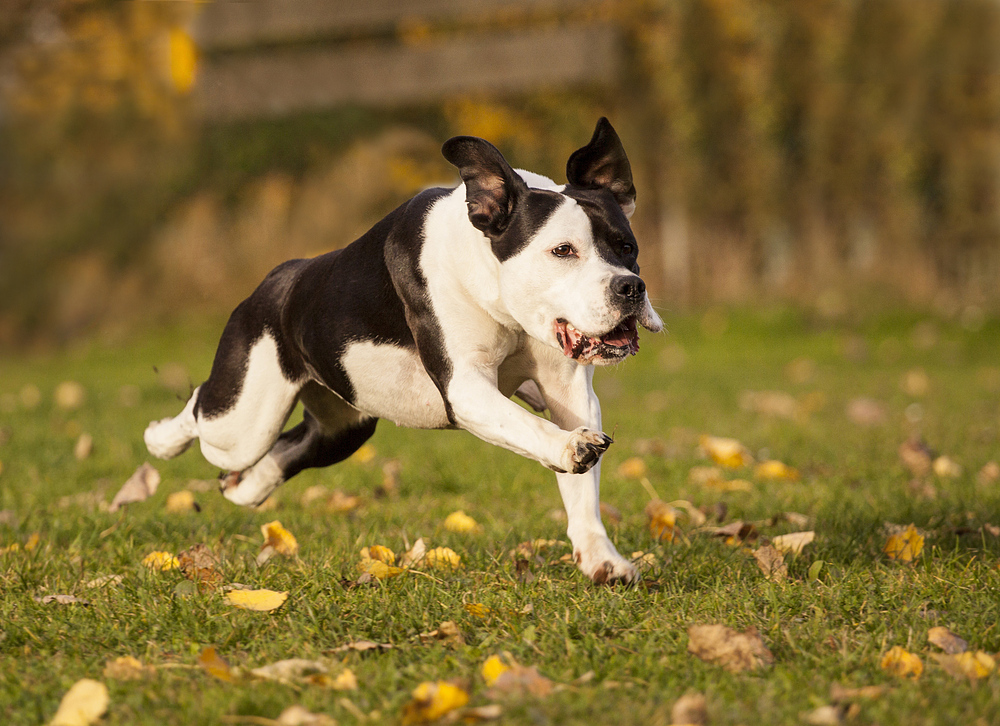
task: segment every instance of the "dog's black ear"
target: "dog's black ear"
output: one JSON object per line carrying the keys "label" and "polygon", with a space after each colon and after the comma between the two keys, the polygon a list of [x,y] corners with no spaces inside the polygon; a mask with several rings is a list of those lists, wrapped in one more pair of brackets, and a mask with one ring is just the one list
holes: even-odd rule
{"label": "dog's black ear", "polygon": [[610,191],[627,216],[630,217],[635,207],[636,191],[633,183],[630,165],[625,151],[617,134],[607,118],[601,117],[597,123],[593,136],[589,143],[572,154],[567,163],[567,179],[571,185],[590,189],[605,188]]}
{"label": "dog's black ear", "polygon": [[518,199],[528,191],[528,187],[505,160],[499,150],[483,139],[460,135],[449,140],[442,147],[443,156],[458,168],[466,187],[466,198],[470,220],[475,227],[491,238],[498,236],[505,230]]}

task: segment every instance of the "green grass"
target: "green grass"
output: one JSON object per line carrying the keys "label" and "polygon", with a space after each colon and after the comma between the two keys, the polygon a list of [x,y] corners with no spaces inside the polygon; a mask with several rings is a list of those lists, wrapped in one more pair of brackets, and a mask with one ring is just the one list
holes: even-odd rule
{"label": "green grass", "polygon": [[[974,683],[949,676],[932,660],[927,629],[943,624],[989,654],[1000,651],[1000,544],[979,526],[1000,523],[998,486],[976,481],[981,465],[1000,458],[1000,323],[991,319],[978,331],[908,313],[834,325],[786,311],[737,313],[668,317],[670,336],[645,336],[639,357],[596,376],[606,426],[617,440],[605,457],[602,499],[624,515],[609,531],[620,552],[653,551],[659,562],[634,589],[594,587],[552,551],[527,585],[519,581],[507,551],[528,538],[564,539],[554,478],[543,468],[460,432],[410,432],[382,422],[373,440],[377,458],[304,473],[277,492],[276,511],[237,509],[211,490],[196,494],[201,512],[166,513],[166,496],[218,473],[194,451],[157,466],[164,480],[153,498],[111,515],[78,495],[98,490],[106,501],[147,456],[140,436],[147,421],[176,413],[182,404],[163,381],[186,369],[196,384],[208,373],[219,322],[180,325],[125,344],[93,344],[58,355],[0,360],[0,511],[0,547],[41,535],[37,549],[0,555],[0,721],[10,724],[45,724],[70,685],[84,676],[103,680],[112,702],[102,724],[218,724],[224,715],[273,718],[293,703],[353,724],[355,708],[381,722],[397,722],[414,686],[425,680],[464,679],[474,705],[501,702],[505,723],[669,724],[672,703],[690,689],[706,694],[711,724],[802,723],[802,715],[830,702],[830,684],[890,686],[881,698],[860,702],[853,723],[1000,723],[1000,673]],[[728,505],[727,519],[756,520],[765,536],[793,530],[761,521],[788,510],[811,516],[817,540],[789,562],[789,582],[769,583],[746,552],[692,532],[689,544],[659,544],[649,535],[643,509],[649,498],[641,483],[617,475],[617,466],[648,439],[659,440],[665,455],[645,454],[649,482],[663,499]],[[198,542],[217,549],[226,581],[290,592],[285,606],[269,614],[234,610],[216,593],[178,596],[179,572],[149,573],[139,562],[152,550],[178,552]],[[802,470],[801,482],[753,481],[748,492],[718,492],[688,482],[699,433],[730,436]],[[259,682],[224,683],[196,668],[198,653],[210,644],[233,666],[252,668],[291,657],[336,659],[355,671],[361,686],[353,692]],[[687,653],[687,625],[715,622],[758,629],[776,658],[772,668],[734,675]],[[412,575],[352,588],[361,547],[379,542],[398,552],[419,537],[459,552],[464,566],[455,574]],[[488,696],[478,669],[487,657],[503,650],[567,687],[545,698]],[[928,478],[936,497],[916,496],[897,457],[897,446],[914,432],[964,466],[958,479]],[[810,404],[811,414],[793,421],[742,410],[738,401],[745,390],[783,390]],[[882,553],[885,522],[914,523],[928,532],[924,551],[912,565],[889,562]],[[257,568],[261,524],[278,518],[302,546],[298,559],[277,558]],[[365,497],[363,506],[345,515],[301,503],[302,492],[315,483]],[[921,655],[926,670],[918,682],[900,680],[880,670],[880,657],[895,644]],[[844,406],[857,395],[877,399],[889,414],[883,426],[863,427],[848,420]],[[132,654],[156,670],[143,681],[119,681],[101,676],[107,660]],[[82,383],[88,395],[81,408],[65,412],[53,403],[53,390],[64,379]],[[422,644],[418,636],[448,619],[459,624],[466,645]],[[441,521],[458,508],[476,518],[483,531],[464,535],[445,532]],[[389,458],[401,463],[399,496],[374,497]],[[900,379],[916,367],[928,374],[930,391],[917,398],[901,390]],[[343,654],[332,649],[359,638],[394,644],[392,651]],[[36,603],[32,598],[58,592],[84,597],[90,606]],[[125,576],[117,587],[87,590],[82,583],[108,573]],[[93,436],[93,454],[79,463],[72,449],[81,432]],[[26,409],[19,396],[29,383],[43,394],[37,408]],[[482,602],[492,613],[478,620],[462,606]],[[814,561],[824,560],[818,581],[806,578]],[[572,682],[591,670],[595,676],[579,686]]]}

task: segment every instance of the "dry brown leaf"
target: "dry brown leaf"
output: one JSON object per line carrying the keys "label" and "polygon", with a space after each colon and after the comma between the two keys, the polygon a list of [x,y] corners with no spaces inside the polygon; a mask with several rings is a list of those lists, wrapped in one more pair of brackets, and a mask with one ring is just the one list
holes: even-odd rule
{"label": "dry brown leaf", "polygon": [[137,469],[116,494],[108,508],[108,512],[115,512],[126,504],[144,501],[155,493],[161,481],[159,472],[147,462]]}
{"label": "dry brown leaf", "polygon": [[155,669],[151,666],[145,666],[137,659],[132,656],[121,656],[107,662],[103,670],[103,677],[116,680],[139,680],[155,673]]}
{"label": "dry brown leaf", "polygon": [[98,720],[107,709],[110,702],[107,688],[103,683],[90,679],[80,679],[64,694],[54,718],[49,722],[49,726],[88,726]]}
{"label": "dry brown leaf", "polygon": [[83,584],[83,588],[92,589],[102,587],[111,584],[118,585],[125,579],[122,575],[104,575],[91,579]]}
{"label": "dry brown leaf", "polygon": [[359,507],[362,502],[361,497],[354,495],[349,495],[338,489],[333,492],[327,503],[327,509],[332,512],[339,513],[347,512]]}
{"label": "dry brown leaf", "polygon": [[443,621],[435,630],[419,634],[420,640],[424,643],[439,641],[450,647],[465,646],[465,640],[457,624],[452,621]]}
{"label": "dry brown leaf", "polygon": [[853,399],[847,404],[846,413],[849,419],[854,423],[863,426],[867,426],[871,427],[883,425],[889,419],[884,405],[872,399],[862,397]]}
{"label": "dry brown leaf", "polygon": [[885,671],[897,676],[911,678],[915,680],[919,678],[923,671],[923,663],[919,657],[907,651],[900,646],[894,646],[885,654],[880,663],[880,667]]}
{"label": "dry brown leaf", "polygon": [[740,393],[740,406],[742,410],[769,416],[794,420],[800,414],[800,407],[795,397],[784,391],[753,391],[747,390]]}
{"label": "dry brown leaf", "polygon": [[806,545],[814,541],[815,535],[815,531],[804,531],[775,536],[771,540],[771,545],[782,553],[799,554]]}
{"label": "dry brown leaf", "polygon": [[205,592],[214,589],[222,583],[223,577],[216,569],[219,560],[209,547],[200,543],[178,554],[176,559],[180,570],[184,577],[196,583],[201,591]]}
{"label": "dry brown leaf", "polygon": [[93,439],[88,433],[82,433],[77,440],[74,446],[74,458],[78,461],[82,461],[86,459],[91,455],[93,448]]}
{"label": "dry brown leaf", "polygon": [[957,678],[967,678],[971,680],[978,680],[986,677],[995,671],[997,665],[994,657],[982,651],[966,651],[954,655],[944,654],[932,654],[932,656],[945,671]]}
{"label": "dry brown leaf", "polygon": [[758,534],[756,528],[752,523],[744,522],[740,520],[736,520],[726,525],[715,528],[708,528],[708,531],[712,536],[725,538],[726,543],[732,545],[738,545],[744,542],[752,542],[757,540]]}
{"label": "dry brown leaf", "polygon": [[278,717],[275,723],[279,726],[337,726],[336,720],[325,714],[317,714],[309,711],[300,705],[293,705],[284,709]]}
{"label": "dry brown leaf", "polygon": [[392,644],[386,644],[378,643],[368,640],[361,640],[351,642],[333,649],[328,652],[344,652],[351,651],[364,652],[370,650],[377,650],[390,649],[394,647]]}
{"label": "dry brown leaf", "polygon": [[493,655],[485,661],[481,669],[484,679],[493,693],[511,693],[528,694],[538,697],[546,697],[552,692],[554,685],[551,680],[540,674],[535,666],[526,667],[518,663],[509,652],[504,651],[501,655]]}
{"label": "dry brown leaf", "polygon": [[915,476],[920,477],[930,472],[935,455],[921,438],[911,438],[901,444],[898,449],[898,454],[903,465],[908,470]]}
{"label": "dry brown leaf", "polygon": [[707,702],[704,695],[697,692],[689,692],[682,696],[676,701],[671,710],[671,718],[672,726],[708,726]]}
{"label": "dry brown leaf", "polygon": [[226,661],[219,656],[214,646],[210,646],[203,649],[198,658],[198,665],[208,674],[220,680],[232,683],[238,681],[238,672],[231,668]]}
{"label": "dry brown leaf", "polygon": [[418,538],[412,547],[402,555],[399,562],[399,566],[403,568],[409,568],[414,566],[420,562],[425,556],[427,551],[427,547],[423,538]]}
{"label": "dry brown leaf", "polygon": [[688,631],[689,640],[688,651],[703,660],[719,665],[732,673],[754,669],[772,664],[774,660],[773,655],[764,644],[756,628],[751,627],[741,632],[720,624],[690,625]]}
{"label": "dry brown leaf", "polygon": [[787,579],[788,573],[788,569],[781,552],[770,545],[763,545],[752,553],[757,562],[758,566],[761,570],[766,578],[775,582],[783,582]]}
{"label": "dry brown leaf", "polygon": [[673,542],[675,535],[677,511],[671,506],[661,500],[651,500],[644,509],[648,519],[648,527],[653,537],[666,542]]}
{"label": "dry brown leaf", "polygon": [[978,482],[983,485],[987,485],[1000,480],[1000,465],[995,461],[990,461],[981,468],[977,475]]}
{"label": "dry brown leaf", "polygon": [[647,467],[643,459],[639,457],[630,457],[622,462],[617,469],[618,476],[631,479],[639,479],[647,474]]}
{"label": "dry brown leaf", "polygon": [[803,721],[811,726],[835,726],[841,723],[844,715],[842,709],[836,706],[830,705],[825,705],[816,708],[808,712],[801,715]]}
{"label": "dry brown leaf", "polygon": [[836,703],[839,703],[856,699],[868,699],[873,700],[879,698],[887,692],[887,687],[883,685],[871,686],[864,686],[856,688],[849,688],[842,686],[838,683],[832,683],[830,691],[830,699]]}
{"label": "dry brown leaf", "polygon": [[312,675],[328,673],[329,669],[326,664],[320,661],[297,658],[283,660],[253,669],[249,672],[252,676],[263,679],[289,682],[302,679]]}
{"label": "dry brown leaf", "polygon": [[955,634],[946,627],[940,626],[929,628],[928,635],[928,642],[942,649],[946,654],[953,655],[959,654],[965,652],[968,648],[968,642]]}
{"label": "dry brown leaf", "polygon": [[71,595],[61,594],[54,594],[41,597],[34,597],[33,601],[43,604],[48,604],[54,602],[60,604],[74,604],[91,605],[89,601]]}

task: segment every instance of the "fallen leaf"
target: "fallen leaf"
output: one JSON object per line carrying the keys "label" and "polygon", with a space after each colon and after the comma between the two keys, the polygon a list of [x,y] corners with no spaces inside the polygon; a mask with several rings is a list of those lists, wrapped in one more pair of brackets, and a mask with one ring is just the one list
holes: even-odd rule
{"label": "fallen leaf", "polygon": [[404,568],[387,565],[382,561],[369,559],[363,562],[365,568],[358,580],[358,584],[363,584],[372,580],[372,579],[379,580],[389,579],[403,574],[407,571]]}
{"label": "fallen leaf", "polygon": [[88,458],[92,452],[93,448],[93,439],[88,433],[83,433],[78,438],[74,446],[74,458],[78,461],[82,461]]}
{"label": "fallen leaf", "polygon": [[799,554],[806,545],[814,541],[815,535],[815,531],[804,531],[785,534],[776,536],[771,539],[771,545],[776,549],[783,553]]}
{"label": "fallen leaf", "polygon": [[334,678],[330,687],[335,690],[341,691],[352,690],[357,690],[358,686],[358,681],[356,676],[351,669],[345,668]]}
{"label": "fallen leaf", "polygon": [[326,499],[329,495],[329,491],[326,486],[320,484],[310,486],[304,490],[300,498],[300,503],[303,507],[307,507],[316,501]]}
{"label": "fallen leaf", "polygon": [[478,721],[494,720],[502,717],[502,707],[498,704],[490,704],[485,706],[465,708],[459,712],[459,717],[463,722],[468,723]]}
{"label": "fallen leaf", "polygon": [[965,652],[968,648],[968,643],[948,629],[947,627],[937,626],[929,629],[928,634],[928,642],[942,649],[946,654],[953,655],[959,654]]}
{"label": "fallen leaf", "polygon": [[692,625],[687,630],[689,638],[688,651],[701,659],[718,665],[731,672],[737,672],[754,669],[772,664],[774,659],[772,654],[764,644],[756,629],[751,627],[741,632],[720,624]]}
{"label": "fallen leaf", "polygon": [[249,673],[255,677],[268,680],[289,681],[297,680],[315,674],[326,674],[329,670],[326,664],[320,661],[297,658],[283,660],[253,669]]}
{"label": "fallen leaf", "polygon": [[898,449],[898,454],[904,467],[917,477],[926,475],[931,469],[933,461],[936,457],[934,453],[920,437],[914,437],[903,442]]}
{"label": "fallen leaf", "polygon": [[270,611],[278,608],[287,600],[288,591],[279,592],[266,589],[256,590],[236,590],[225,593],[224,598],[228,603],[238,608],[256,611]]}
{"label": "fallen leaf", "polygon": [[231,668],[225,660],[218,655],[214,646],[210,646],[203,649],[199,655],[198,660],[198,665],[208,674],[222,681],[233,683],[238,680],[238,673]]}
{"label": "fallen leaf", "polygon": [[894,646],[885,654],[880,663],[880,667],[885,671],[897,676],[918,679],[923,671],[923,663],[919,657],[907,651],[900,646]]}
{"label": "fallen leaf", "polygon": [[168,552],[160,551],[154,551],[146,556],[142,561],[142,565],[148,568],[163,571],[179,568],[179,564],[178,560],[175,556]]}
{"label": "fallen leaf", "polygon": [[788,466],[782,462],[777,460],[767,460],[757,465],[754,470],[755,477],[759,479],[772,481],[777,480],[797,481],[801,478],[798,470]]}
{"label": "fallen leaf", "polygon": [[201,511],[195,500],[194,493],[188,490],[181,490],[171,493],[167,498],[165,508],[168,513],[181,513],[193,511]]}
{"label": "fallen leaf", "polygon": [[932,466],[934,473],[941,478],[956,478],[961,476],[963,472],[963,467],[949,457],[943,455],[934,459]]}
{"label": "fallen leaf", "polygon": [[802,714],[803,721],[811,726],[835,726],[843,721],[843,712],[841,708],[831,705],[825,705],[816,708],[809,712]]}
{"label": "fallen leaf", "polygon": [[144,666],[139,660],[132,656],[121,656],[107,662],[103,670],[103,675],[105,678],[124,681],[125,680],[137,680],[142,679],[154,673],[155,669],[150,666]]}
{"label": "fallen leaf", "polygon": [[459,568],[461,563],[461,557],[453,550],[446,547],[438,547],[428,551],[423,559],[423,563],[432,568],[443,570],[453,570]]}
{"label": "fallen leaf", "polygon": [[690,692],[682,696],[676,701],[671,710],[671,718],[672,726],[708,726],[707,702],[704,695],[697,692]]}
{"label": "fallen leaf", "polygon": [[987,485],[995,482],[1000,479],[1000,465],[995,461],[990,461],[981,468],[977,475],[977,479],[980,484]]}
{"label": "fallen leaf", "polygon": [[54,602],[61,604],[75,604],[90,605],[89,601],[71,595],[61,594],[55,594],[42,597],[34,597],[33,601],[43,604],[48,604]]}
{"label": "fallen leaf", "polygon": [[279,554],[286,556],[293,556],[297,554],[298,550],[298,544],[296,538],[286,529],[282,525],[280,521],[275,520],[261,526],[261,531],[265,541],[262,548],[270,547]]}
{"label": "fallen leaf", "polygon": [[108,512],[115,512],[126,504],[144,501],[155,493],[161,481],[159,472],[147,462],[144,462],[123,485],[113,499],[108,508]]}
{"label": "fallen leaf", "polygon": [[399,477],[402,467],[398,461],[391,460],[382,465],[383,480],[381,485],[376,491],[377,496],[394,496],[398,494],[399,484]]}
{"label": "fallen leaf", "polygon": [[54,392],[54,400],[57,406],[65,410],[74,410],[80,408],[86,400],[86,391],[80,383],[73,381],[64,381],[57,385]]}
{"label": "fallen leaf", "polygon": [[744,522],[740,520],[736,520],[726,525],[715,528],[707,528],[707,530],[712,536],[725,538],[726,544],[733,545],[738,545],[745,541],[751,542],[756,541],[759,536],[755,526],[751,523]]}
{"label": "fallen leaf", "polygon": [[493,655],[488,658],[484,662],[481,668],[481,673],[487,686],[493,686],[499,676],[510,669],[510,668],[499,655]]}
{"label": "fallen leaf", "polygon": [[120,584],[125,578],[121,575],[104,575],[90,580],[84,583],[82,587],[89,589],[99,588],[111,584]]}
{"label": "fallen leaf", "polygon": [[624,478],[639,479],[647,474],[647,467],[643,459],[639,457],[630,457],[622,462],[617,469],[617,475]]}
{"label": "fallen leaf", "polygon": [[651,500],[644,509],[648,519],[648,528],[654,538],[667,542],[674,542],[676,524],[677,510],[668,504],[660,500]]}
{"label": "fallen leaf", "polygon": [[890,559],[905,562],[909,562],[919,556],[923,547],[924,538],[917,531],[914,525],[910,524],[903,532],[890,535],[884,547],[884,552]]}
{"label": "fallen leaf", "polygon": [[325,714],[317,714],[309,711],[300,705],[293,705],[284,709],[278,717],[275,723],[279,726],[337,726],[336,720]]}
{"label": "fallen leaf", "polygon": [[392,644],[382,644],[367,640],[360,640],[351,642],[333,649],[328,652],[342,652],[351,651],[364,652],[370,650],[390,649],[394,647]]}
{"label": "fallen leaf", "polygon": [[547,549],[562,544],[566,544],[554,539],[545,539],[540,538],[522,542],[508,552],[512,559],[516,559],[520,558],[531,559],[538,556]]}
{"label": "fallen leaf", "polygon": [[450,712],[462,707],[468,703],[469,697],[468,693],[460,687],[446,681],[423,682],[412,691],[412,700],[404,706],[402,721],[403,725],[427,723],[437,720]]}
{"label": "fallen leaf", "polygon": [[350,459],[358,463],[366,464],[372,461],[376,456],[376,449],[370,444],[365,443],[351,455]]}
{"label": "fallen leaf", "polygon": [[332,512],[339,513],[350,511],[358,507],[363,502],[360,497],[353,495],[349,495],[338,489],[333,492],[327,503],[327,509]]}
{"label": "fallen leaf", "polygon": [[702,452],[712,459],[718,465],[733,469],[751,465],[754,460],[748,449],[736,439],[702,435],[699,439],[699,446]]}
{"label": "fallen leaf", "polygon": [[178,554],[176,559],[180,570],[184,577],[196,583],[202,591],[213,589],[222,583],[223,576],[216,569],[218,559],[212,550],[206,545],[199,543]]}
{"label": "fallen leaf", "polygon": [[957,678],[965,677],[971,680],[977,680],[989,676],[996,668],[996,662],[994,657],[982,651],[965,651],[953,655],[945,654],[932,654],[932,656],[945,671]]}
{"label": "fallen leaf", "polygon": [[405,568],[413,567],[423,559],[427,551],[427,547],[423,538],[419,538],[410,549],[401,556],[399,566]]}
{"label": "fallen leaf", "polygon": [[395,555],[388,547],[380,545],[372,545],[361,550],[361,557],[363,562],[366,560],[376,560],[388,565],[394,565],[396,560]]}
{"label": "fallen leaf", "polygon": [[923,369],[917,368],[906,372],[901,381],[900,386],[904,393],[912,397],[923,397],[929,392],[930,386],[930,379]]}
{"label": "fallen leaf", "polygon": [[753,552],[753,555],[756,560],[759,567],[767,579],[777,582],[782,582],[786,580],[788,575],[788,569],[781,552],[770,545],[763,545]]}
{"label": "fallen leaf", "polygon": [[849,688],[842,686],[838,683],[832,683],[830,691],[830,696],[831,700],[838,703],[855,699],[875,699],[879,698],[887,692],[887,687],[883,685],[869,686],[865,686],[857,688]]}
{"label": "fallen leaf", "polygon": [[88,726],[98,720],[106,711],[110,702],[107,688],[103,683],[90,679],[81,679],[70,688],[63,697],[56,713],[48,726]]}
{"label": "fallen leaf", "polygon": [[633,564],[640,572],[645,572],[655,567],[658,563],[656,555],[651,552],[636,551],[631,554],[630,559]]}
{"label": "fallen leaf", "polygon": [[479,619],[485,619],[491,612],[490,608],[480,603],[468,603],[463,605],[463,608],[471,615]]}
{"label": "fallen leaf", "polygon": [[469,533],[479,531],[482,529],[475,520],[463,511],[459,510],[448,515],[445,519],[443,525],[447,531],[455,533]]}
{"label": "fallen leaf", "polygon": [[888,419],[887,413],[885,407],[880,403],[872,399],[862,397],[853,399],[847,404],[846,411],[847,417],[854,423],[859,425],[872,427],[883,425]]}
{"label": "fallen leaf", "polygon": [[443,621],[435,630],[418,634],[422,642],[441,641],[450,647],[454,647],[465,645],[465,640],[457,624],[452,621]]}

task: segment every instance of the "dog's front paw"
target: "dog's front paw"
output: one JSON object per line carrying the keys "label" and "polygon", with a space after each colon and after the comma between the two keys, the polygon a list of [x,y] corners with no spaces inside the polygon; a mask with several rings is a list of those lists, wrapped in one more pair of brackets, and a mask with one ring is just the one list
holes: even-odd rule
{"label": "dog's front paw", "polygon": [[601,432],[581,427],[570,433],[568,442],[562,458],[563,470],[575,474],[582,474],[590,470],[613,442],[612,438]]}
{"label": "dog's front paw", "polygon": [[635,566],[619,554],[609,540],[605,538],[596,538],[585,547],[575,548],[574,553],[574,559],[582,572],[596,584],[600,585],[621,583],[626,584],[634,584],[638,579],[638,572]]}

